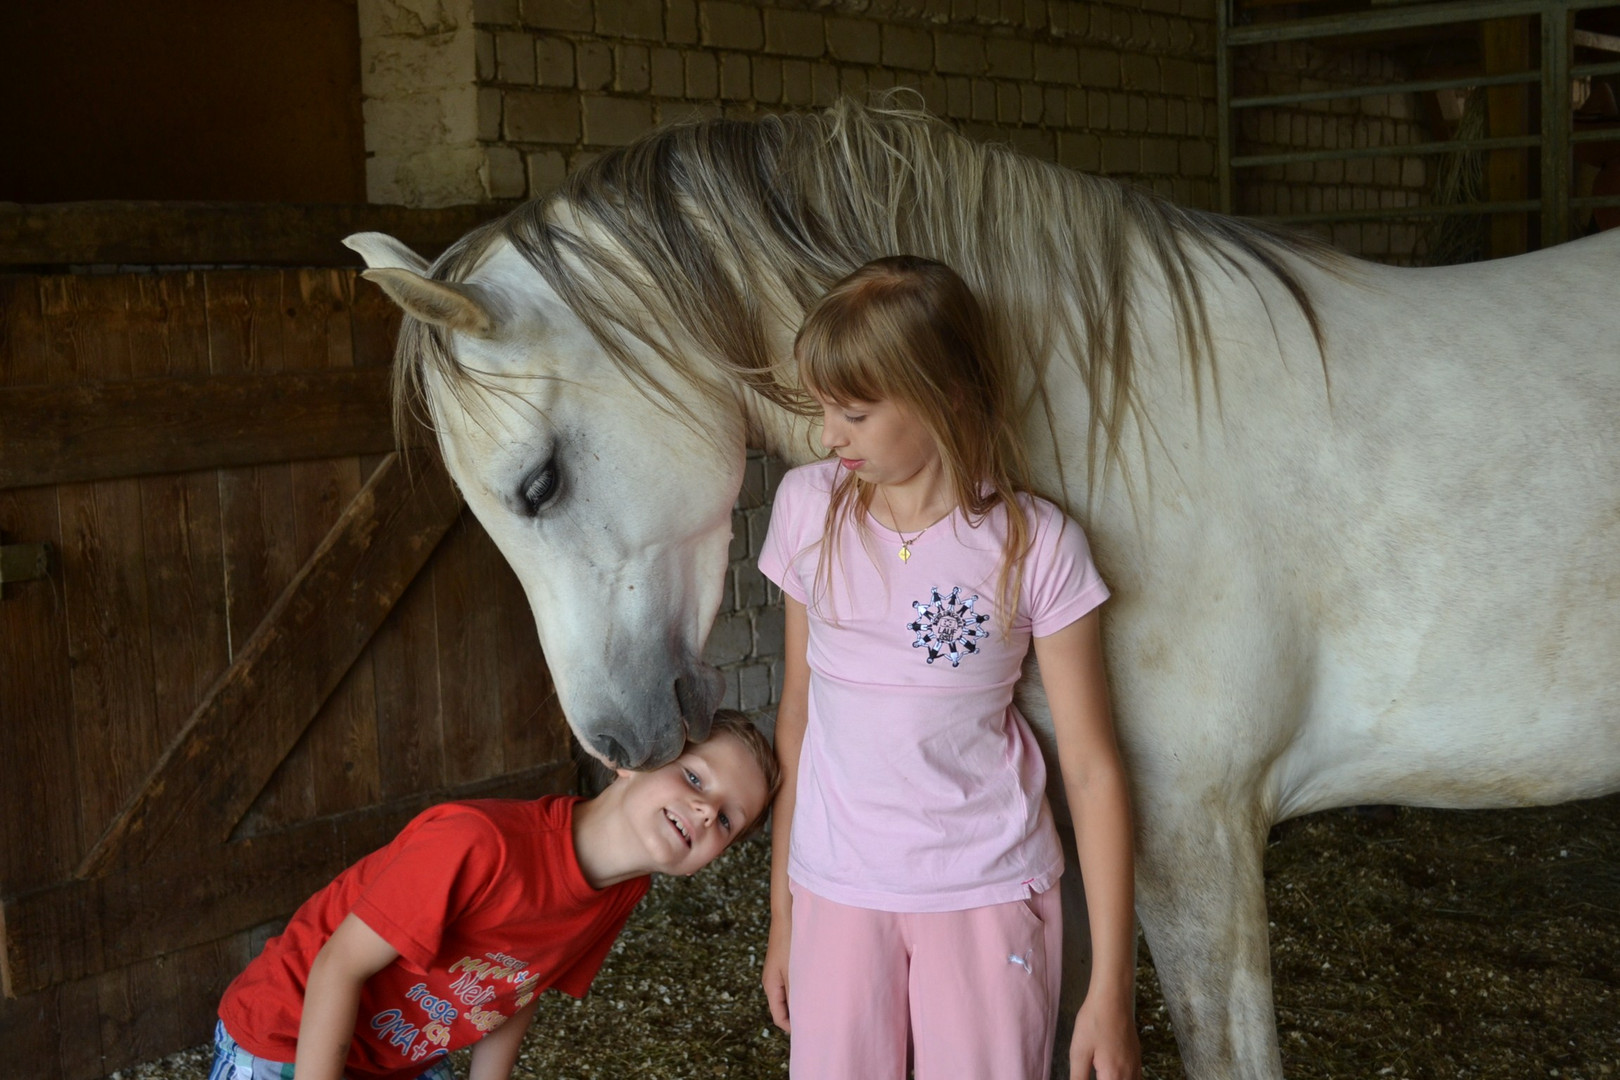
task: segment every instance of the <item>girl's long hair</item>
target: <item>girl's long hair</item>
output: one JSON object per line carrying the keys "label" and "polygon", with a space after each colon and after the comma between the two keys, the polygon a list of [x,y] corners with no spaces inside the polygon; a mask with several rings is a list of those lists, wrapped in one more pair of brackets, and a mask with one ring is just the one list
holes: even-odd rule
{"label": "girl's long hair", "polygon": [[[795,338],[794,353],[802,386],[833,403],[892,401],[902,406],[929,431],[939,451],[947,482],[969,525],[975,527],[997,506],[1006,506],[1007,529],[995,590],[1004,633],[1010,629],[1018,608],[1024,557],[1033,542],[1030,521],[1018,497],[1031,491],[1028,462],[1017,433],[1013,375],[992,343],[998,339],[984,309],[962,277],[945,264],[918,256],[901,255],[874,259],[836,283],[812,308]],[[822,536],[831,541],[852,515],[864,538],[875,486],[845,472],[834,485]],[[818,556],[817,591],[830,598],[836,543],[823,542]]]}

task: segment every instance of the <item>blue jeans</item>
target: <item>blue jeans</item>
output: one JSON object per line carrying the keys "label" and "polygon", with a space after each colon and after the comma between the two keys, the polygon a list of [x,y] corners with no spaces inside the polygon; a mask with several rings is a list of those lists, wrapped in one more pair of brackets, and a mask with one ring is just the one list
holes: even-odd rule
{"label": "blue jeans", "polygon": [[[294,1063],[272,1061],[254,1056],[234,1041],[221,1022],[216,1022],[215,1055],[208,1080],[293,1080],[295,1072]],[[441,1055],[416,1080],[455,1080],[455,1075],[447,1057]]]}

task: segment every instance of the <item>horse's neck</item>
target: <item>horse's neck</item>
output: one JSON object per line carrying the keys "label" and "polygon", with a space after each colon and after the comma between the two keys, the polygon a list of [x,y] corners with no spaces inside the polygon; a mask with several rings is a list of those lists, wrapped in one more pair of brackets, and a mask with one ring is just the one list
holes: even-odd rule
{"label": "horse's neck", "polygon": [[[1155,421],[1168,427],[1198,426],[1200,413],[1219,397],[1212,384],[1217,369],[1229,378],[1247,365],[1259,363],[1271,368],[1283,353],[1318,359],[1317,345],[1299,307],[1278,280],[1244,254],[1237,257],[1249,273],[1234,273],[1230,265],[1202,251],[1193,251],[1189,263],[1202,292],[1210,334],[1195,372],[1170,306],[1171,291],[1160,268],[1148,261],[1138,261],[1132,286],[1133,327],[1130,384],[1137,399],[1155,403]],[[1031,448],[1040,457],[1041,442],[1051,442],[1050,421],[1065,429],[1085,429],[1083,418],[1092,412],[1091,387],[1081,359],[1062,346],[1040,366],[1040,389],[1036,389],[1034,369],[1021,372],[1028,382],[1019,389],[1038,396],[1029,413]],[[750,446],[763,450],[793,467],[822,457],[818,424],[740,386],[737,399],[748,424]],[[1128,463],[1142,452],[1142,441],[1130,435],[1137,420],[1127,415],[1117,450]],[[1322,275],[1303,260],[1280,254],[1279,259],[1301,276],[1307,288],[1320,284]],[[1308,363],[1298,372],[1314,394],[1320,394],[1320,368]]]}

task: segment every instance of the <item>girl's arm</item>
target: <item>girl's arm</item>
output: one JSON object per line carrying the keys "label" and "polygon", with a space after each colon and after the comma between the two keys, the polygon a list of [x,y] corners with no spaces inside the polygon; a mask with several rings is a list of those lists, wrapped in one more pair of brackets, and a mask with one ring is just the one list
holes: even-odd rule
{"label": "girl's arm", "polygon": [[305,989],[294,1067],[299,1080],[342,1080],[344,1067],[354,1037],[360,993],[365,982],[399,956],[397,950],[352,913],[343,920],[313,960]]}
{"label": "girl's arm", "polygon": [[1114,733],[1102,655],[1099,614],[1095,610],[1058,632],[1033,641],[1052,715],[1061,770],[1075,832],[1089,918],[1093,954],[1090,984],[1077,1018],[1071,1047],[1070,1080],[1089,1080],[1093,1069],[1100,1080],[1133,1080],[1140,1076],[1140,1050],[1133,1012],[1134,982],[1133,837],[1127,784]]}
{"label": "girl's arm", "polygon": [[809,668],[807,659],[808,619],[805,605],[784,594],[785,620],[783,690],[777,713],[774,741],[783,779],[772,810],[771,924],[762,980],[774,1022],[784,1031],[791,1031],[787,1005],[789,944],[791,935],[792,911],[787,876],[787,867],[791,827],[796,797],[797,768],[808,715]]}
{"label": "girl's arm", "polygon": [[508,1080],[516,1063],[524,1036],[532,1021],[539,1003],[538,997],[509,1019],[473,1045],[467,1080]]}

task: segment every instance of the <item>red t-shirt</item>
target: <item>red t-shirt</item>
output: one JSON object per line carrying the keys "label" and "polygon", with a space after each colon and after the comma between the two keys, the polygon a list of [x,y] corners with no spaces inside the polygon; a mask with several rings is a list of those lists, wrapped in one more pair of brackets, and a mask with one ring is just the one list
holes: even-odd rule
{"label": "red t-shirt", "polygon": [[232,1038],[251,1054],[274,1061],[293,1062],[306,982],[315,955],[351,911],[401,955],[365,983],[360,1000],[356,1031],[344,1072],[353,1080],[401,1080],[420,1074],[434,1058],[478,1041],[550,986],[582,998],[636,903],[649,889],[645,876],[597,891],[583,879],[571,836],[575,797],[551,797],[533,801],[485,800],[436,805],[413,819],[392,843],[357,862],[300,907],[282,934],[268,941],[263,951],[228,988],[218,1012]]}

